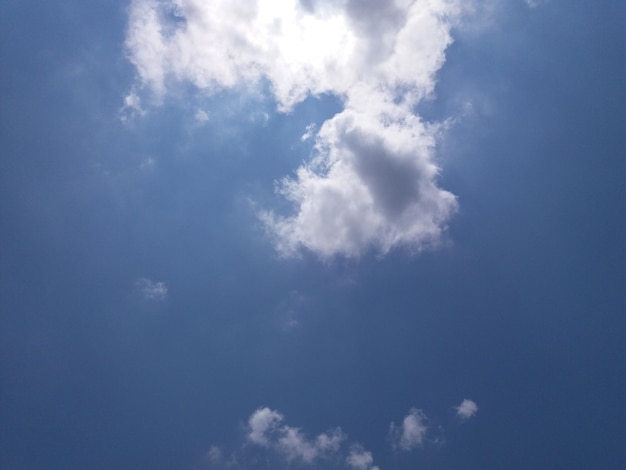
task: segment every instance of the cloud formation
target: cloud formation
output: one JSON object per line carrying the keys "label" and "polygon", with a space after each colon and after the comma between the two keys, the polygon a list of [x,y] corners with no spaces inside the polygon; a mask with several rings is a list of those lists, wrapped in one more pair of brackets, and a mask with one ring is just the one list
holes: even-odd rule
{"label": "cloud formation", "polygon": [[136,287],[142,296],[145,300],[154,301],[163,301],[167,299],[168,289],[165,282],[156,281],[156,282],[146,278],[141,278],[136,281]]}
{"label": "cloud formation", "polygon": [[463,420],[466,420],[472,417],[477,413],[478,409],[477,404],[473,401],[468,399],[464,399],[460,405],[456,408],[457,416]]}
{"label": "cloud formation", "polygon": [[[329,93],[343,100],[343,110],[323,124],[316,136],[316,154],[312,161],[299,167],[295,176],[281,180],[277,191],[293,203],[294,213],[286,216],[267,211],[260,216],[281,254],[296,255],[303,247],[325,258],[337,255],[355,257],[370,249],[383,253],[401,245],[417,251],[438,241],[457,205],[455,196],[437,186],[438,168],[435,159],[435,146],[440,126],[426,123],[414,112],[417,104],[434,91],[435,75],[445,61],[445,50],[452,43],[451,29],[462,13],[459,0],[397,0],[393,1],[331,0],[244,0],[233,2],[226,0],[134,0],[130,8],[126,46],[129,58],[137,70],[139,86],[162,98],[177,83],[189,83],[207,93],[268,82],[279,111],[288,111],[308,96]],[[133,108],[140,109],[140,103],[133,94]]]}
{"label": "cloud formation", "polygon": [[257,409],[248,419],[248,440],[252,443],[263,447],[275,449],[289,461],[299,461],[309,464],[316,460],[337,452],[345,437],[340,428],[319,435],[313,439],[307,438],[300,429],[283,424],[284,418],[279,412],[266,407]]}
{"label": "cloud formation", "polygon": [[[236,469],[257,468],[258,462],[264,462],[270,468],[340,468],[350,470],[381,470],[374,462],[373,454],[358,443],[350,442],[347,435],[338,427],[310,438],[302,429],[286,424],[283,414],[267,407],[260,407],[249,416],[245,426],[245,443],[232,453],[226,454],[216,445],[211,446],[205,457],[205,462],[211,464],[209,468]],[[408,452],[427,445],[443,445],[443,429],[430,423],[423,411],[416,408],[411,408],[400,424],[390,423],[389,439],[393,449]],[[471,417],[477,410],[476,404],[470,400],[465,400],[457,409],[460,416]]]}
{"label": "cloud formation", "polygon": [[423,445],[424,439],[428,430],[427,419],[423,412],[413,407],[405,417],[401,425],[391,424],[390,429],[390,434],[394,448],[398,448],[404,451],[410,451],[418,447]]}
{"label": "cloud formation", "polygon": [[367,451],[360,446],[353,446],[346,460],[346,461],[351,469],[360,470],[379,470],[379,467],[373,465],[374,460],[371,452]]}

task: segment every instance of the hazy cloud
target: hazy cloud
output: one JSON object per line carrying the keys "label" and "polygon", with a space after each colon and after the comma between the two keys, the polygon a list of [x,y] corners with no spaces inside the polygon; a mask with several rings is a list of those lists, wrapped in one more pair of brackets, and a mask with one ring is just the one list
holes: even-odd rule
{"label": "hazy cloud", "polygon": [[265,211],[260,216],[281,254],[295,256],[302,247],[327,258],[335,255],[356,256],[371,248],[382,253],[401,245],[417,251],[438,241],[456,207],[456,197],[437,186],[438,169],[434,151],[440,127],[426,124],[414,112],[416,104],[434,91],[435,75],[445,61],[445,50],[452,41],[450,30],[460,16],[459,0],[356,1],[292,0],[277,2],[270,0],[215,1],[189,0],[133,0],[130,9],[126,45],[129,59],[136,67],[139,85],[159,98],[178,82],[190,82],[205,93],[259,83],[262,78],[269,82],[279,110],[287,111],[310,95],[331,93],[343,100],[344,110],[322,125],[316,137],[316,157],[299,168],[295,177],[282,180],[278,191],[295,205],[291,216]]}
{"label": "hazy cloud", "polygon": [[409,451],[423,444],[428,429],[427,422],[427,418],[421,410],[414,408],[405,416],[401,425],[391,424],[390,429],[390,433],[394,447],[405,451]]}
{"label": "hazy cloud", "polygon": [[301,320],[303,316],[309,308],[310,301],[309,297],[296,290],[293,290],[280,301],[274,311],[278,322],[281,328],[286,331],[290,331],[300,326]]}
{"label": "hazy cloud", "polygon": [[215,464],[220,463],[222,460],[222,452],[220,448],[216,446],[211,446],[208,453],[207,452],[207,457],[210,463]]}
{"label": "hazy cloud", "polygon": [[205,110],[201,109],[197,109],[195,114],[194,117],[197,122],[203,123],[209,120],[209,115]]}
{"label": "hazy cloud", "polygon": [[145,300],[154,301],[163,301],[167,299],[168,289],[165,283],[166,282],[152,281],[146,278],[141,278],[136,281],[136,287],[142,296]]}
{"label": "hazy cloud", "polygon": [[371,452],[365,450],[360,446],[357,445],[352,447],[346,461],[351,469],[362,470],[379,470],[379,467],[373,465],[373,457]]}
{"label": "hazy cloud", "polygon": [[468,399],[464,399],[460,405],[456,409],[458,417],[464,420],[468,419],[472,417],[477,413],[478,409],[477,404],[473,401]]}
{"label": "hazy cloud", "polygon": [[145,116],[145,111],[141,104],[141,99],[135,90],[132,90],[124,97],[123,104],[119,112],[119,115],[122,122],[126,123],[134,117],[137,116]]}

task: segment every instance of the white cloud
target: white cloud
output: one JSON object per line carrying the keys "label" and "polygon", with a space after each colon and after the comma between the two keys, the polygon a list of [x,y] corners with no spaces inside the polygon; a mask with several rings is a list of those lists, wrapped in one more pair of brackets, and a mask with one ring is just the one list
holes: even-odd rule
{"label": "white cloud", "polygon": [[197,122],[202,123],[207,122],[209,119],[209,115],[206,111],[202,109],[198,109],[195,114],[194,117]]}
{"label": "white cloud", "polygon": [[461,15],[460,0],[331,1],[321,0],[243,0],[235,2],[228,0],[135,0],[131,3],[126,44],[129,59],[137,69],[139,84],[159,98],[178,82],[186,82],[209,94],[225,88],[250,87],[265,79],[269,82],[279,110],[288,111],[308,96],[330,93],[342,99],[344,110],[322,125],[316,137],[317,154],[313,161],[299,168],[294,178],[283,179],[278,191],[294,204],[294,213],[286,217],[267,211],[260,215],[281,254],[296,255],[303,247],[325,258],[339,255],[354,257],[370,249],[385,253],[398,245],[418,250],[436,243],[457,206],[455,196],[437,186],[438,168],[434,156],[439,127],[425,124],[414,111],[417,103],[434,91],[435,75],[445,61],[445,49],[452,43],[451,28]]}
{"label": "white cloud", "polygon": [[305,129],[305,133],[301,136],[301,141],[304,142],[310,139],[315,135],[316,125],[315,123],[310,123],[312,124],[307,125]]}
{"label": "white cloud", "polygon": [[211,446],[208,453],[207,454],[207,458],[212,464],[216,464],[222,461],[222,452],[220,448],[216,446]]}
{"label": "white cloud", "polygon": [[141,278],[136,281],[136,287],[142,296],[145,300],[156,301],[163,301],[167,299],[168,289],[165,282],[156,282],[146,278]]}
{"label": "white cloud", "polygon": [[[233,452],[225,455],[219,447],[212,445],[204,460],[219,468],[249,468],[248,462],[258,462],[260,458],[272,464],[273,468],[298,468],[302,467],[315,468],[345,468],[351,470],[381,470],[374,463],[373,454],[358,443],[350,442],[347,435],[339,427],[320,434],[315,437],[310,437],[300,428],[288,425],[280,412],[266,407],[261,407],[254,411],[247,419],[245,444],[241,445]],[[430,423],[421,409],[411,408],[400,424],[391,422],[389,436],[394,450],[411,451],[426,444],[441,445],[445,442],[442,428]],[[470,416],[478,409],[472,400],[464,400],[458,410],[472,409]]]}
{"label": "white cloud", "polygon": [[472,417],[477,413],[478,409],[477,404],[473,401],[468,399],[464,399],[460,405],[456,408],[458,417],[464,420],[466,420]]}
{"label": "white cloud", "polygon": [[409,412],[405,417],[400,427],[393,422],[390,427],[390,433],[394,447],[399,448],[405,451],[409,451],[423,444],[428,428],[425,415],[421,410],[413,408]]}
{"label": "white cloud", "polygon": [[126,123],[136,116],[144,116],[146,113],[141,104],[141,99],[135,90],[131,90],[124,98],[123,105],[120,110],[120,120],[124,123]]}
{"label": "white cloud", "polygon": [[268,435],[274,431],[283,419],[282,415],[276,411],[265,408],[260,408],[251,415],[248,421],[249,430],[248,439],[252,442],[259,445],[265,446],[269,445]]}
{"label": "white cloud", "polygon": [[437,187],[435,180],[439,171],[432,159],[435,133],[415,116],[402,113],[395,104],[384,102],[380,105],[386,112],[374,117],[365,112],[345,110],[324,124],[317,137],[318,156],[313,162],[298,169],[296,178],[283,179],[279,192],[297,206],[297,213],[289,217],[281,217],[269,212],[263,213],[263,219],[275,238],[279,251],[286,255],[294,255],[302,245],[326,258],[334,255],[357,256],[372,246],[385,253],[399,244],[418,249],[433,243],[439,238],[447,220],[456,208],[456,199],[452,194]]}
{"label": "white cloud", "polygon": [[319,435],[314,439],[307,438],[300,429],[283,424],[283,414],[265,407],[256,410],[250,417],[248,421],[248,437],[249,441],[260,446],[274,449],[284,456],[287,461],[298,460],[308,464],[319,458],[323,458],[338,451],[345,437],[340,428]]}
{"label": "white cloud", "polygon": [[379,467],[373,465],[373,457],[371,452],[365,450],[360,446],[353,446],[346,460],[346,461],[351,469],[360,470],[379,470]]}

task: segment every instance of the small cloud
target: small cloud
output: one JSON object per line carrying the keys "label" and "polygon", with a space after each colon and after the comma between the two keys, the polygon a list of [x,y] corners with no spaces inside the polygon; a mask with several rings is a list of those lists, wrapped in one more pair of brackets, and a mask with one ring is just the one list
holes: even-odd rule
{"label": "small cloud", "polygon": [[351,469],[360,470],[379,470],[378,467],[373,465],[373,457],[371,452],[367,451],[360,446],[355,444],[351,449],[346,461]]}
{"label": "small cloud", "polygon": [[263,125],[264,125],[268,122],[269,118],[269,114],[266,112],[260,111],[256,111],[251,113],[250,112],[249,118],[251,122],[255,123],[259,123]]}
{"label": "small cloud", "polygon": [[399,448],[405,451],[409,451],[423,444],[424,439],[428,429],[426,416],[420,409],[412,408],[403,420],[402,425],[391,424],[390,429],[390,433],[394,448]]}
{"label": "small cloud", "polygon": [[305,295],[297,290],[292,290],[290,294],[280,301],[275,310],[275,314],[280,327],[285,331],[292,331],[300,326],[303,313],[305,313],[310,302],[309,298]]}
{"label": "small cloud", "polygon": [[156,281],[152,281],[146,278],[141,278],[136,281],[136,287],[141,294],[144,299],[150,301],[162,301],[166,300],[168,293],[168,289],[165,282]]}
{"label": "small cloud", "polygon": [[256,410],[250,417],[248,421],[248,440],[254,444],[267,448],[271,448],[279,452],[289,462],[298,460],[308,464],[319,458],[321,458],[338,451],[341,444],[345,437],[340,428],[319,435],[314,439],[310,439],[298,428],[283,424],[284,419],[282,414],[277,411],[264,407]]}
{"label": "small cloud", "polygon": [[301,141],[304,142],[310,139],[314,136],[316,129],[316,124],[314,123],[310,123],[312,124],[307,125],[305,129],[305,133],[301,136]]}
{"label": "small cloud", "polygon": [[[302,428],[288,425],[283,414],[267,407],[260,407],[250,415],[244,427],[245,435],[244,440],[235,445],[232,451],[224,452],[222,447],[213,445],[203,457],[203,465],[209,464],[209,468],[235,469],[244,468],[258,468],[258,463],[260,458],[272,466],[263,468],[332,468],[348,470],[381,470],[374,463],[373,453],[358,443],[350,440],[339,426],[311,438]],[[445,443],[444,430],[428,419],[421,409],[411,408],[400,424],[391,423],[389,435],[394,451],[411,451],[426,444],[438,447]],[[465,418],[473,416],[478,409],[474,401],[465,399],[456,409],[459,415]]]}
{"label": "small cloud", "polygon": [[156,163],[155,159],[151,157],[146,157],[140,164],[140,169],[146,171],[153,169]]}
{"label": "small cloud", "polygon": [[248,438],[252,443],[263,446],[269,446],[268,434],[275,430],[278,425],[282,422],[283,416],[279,413],[266,407],[257,409],[249,418],[248,423],[249,429]]}
{"label": "small cloud", "polygon": [[141,100],[139,96],[135,90],[131,90],[124,98],[123,105],[120,110],[120,120],[124,123],[129,121],[136,116],[145,116],[145,111],[141,105]]}
{"label": "small cloud", "polygon": [[214,446],[211,446],[207,454],[207,458],[210,463],[215,464],[216,464],[222,461],[222,452],[220,448],[216,446],[212,445]]}
{"label": "small cloud", "polygon": [[201,123],[207,122],[209,119],[209,115],[205,110],[199,109],[198,109],[195,114],[194,116],[195,120]]}
{"label": "small cloud", "polygon": [[472,417],[477,413],[478,409],[477,404],[473,401],[468,399],[464,399],[460,405],[456,408],[458,417],[463,420],[466,420]]}

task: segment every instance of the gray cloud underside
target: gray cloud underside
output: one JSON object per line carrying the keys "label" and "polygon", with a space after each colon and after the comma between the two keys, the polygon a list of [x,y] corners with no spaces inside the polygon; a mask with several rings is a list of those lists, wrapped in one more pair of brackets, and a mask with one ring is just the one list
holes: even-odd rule
{"label": "gray cloud underside", "polygon": [[136,0],[131,3],[126,44],[129,59],[136,66],[138,83],[125,100],[141,111],[137,90],[150,91],[159,98],[179,83],[189,83],[207,93],[268,80],[280,111],[288,111],[308,96],[330,93],[342,99],[344,109],[322,125],[315,137],[316,153],[311,162],[301,166],[293,177],[282,179],[277,191],[293,203],[293,214],[281,215],[268,210],[259,215],[281,255],[296,256],[303,247],[326,258],[338,255],[355,257],[370,249],[383,253],[401,245],[416,251],[438,242],[457,204],[455,196],[439,187],[435,148],[440,126],[426,124],[414,111],[418,102],[433,93],[436,74],[445,61],[445,51],[452,41],[450,31],[461,15],[460,1],[452,0],[341,1],[317,0],[274,2],[270,0],[215,1],[191,0]]}

